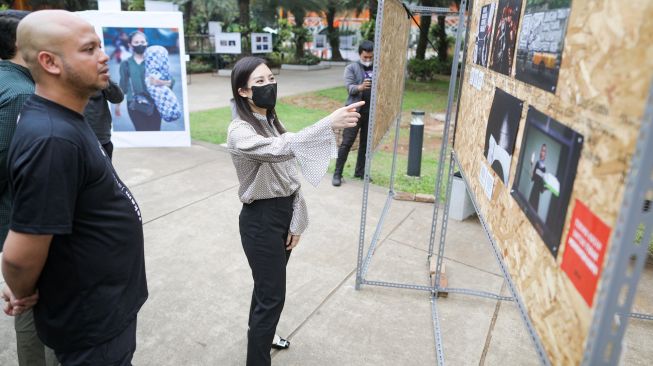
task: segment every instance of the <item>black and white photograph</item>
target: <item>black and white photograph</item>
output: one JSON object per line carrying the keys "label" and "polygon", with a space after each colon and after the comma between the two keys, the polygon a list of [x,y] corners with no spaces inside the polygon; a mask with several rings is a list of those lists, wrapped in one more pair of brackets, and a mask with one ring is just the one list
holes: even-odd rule
{"label": "black and white photograph", "polygon": [[490,69],[506,75],[510,75],[512,69],[520,18],[522,7],[522,0],[500,0],[497,9],[497,14],[494,27],[490,65]]}
{"label": "black and white photograph", "polygon": [[476,39],[473,55],[473,60],[476,64],[484,67],[488,67],[488,58],[490,50],[493,31],[492,26],[495,12],[496,4],[492,3],[481,7],[481,11],[479,21]]}
{"label": "black and white photograph", "polygon": [[583,144],[584,138],[581,134],[530,106],[528,111],[518,164],[517,171],[511,193],[543,240],[554,257],[557,255],[569,202],[572,191],[579,159]]}
{"label": "black and white photograph", "polygon": [[571,0],[544,1],[540,0],[527,0],[525,14],[522,20],[522,25],[517,47],[517,51],[515,75],[517,79],[555,94],[559,74],[568,20],[570,12]]}
{"label": "black and white photograph", "polygon": [[509,177],[515,144],[521,118],[524,102],[496,87],[494,97],[489,116],[486,131],[484,154],[490,165],[497,174],[502,182],[507,186],[509,181]]}

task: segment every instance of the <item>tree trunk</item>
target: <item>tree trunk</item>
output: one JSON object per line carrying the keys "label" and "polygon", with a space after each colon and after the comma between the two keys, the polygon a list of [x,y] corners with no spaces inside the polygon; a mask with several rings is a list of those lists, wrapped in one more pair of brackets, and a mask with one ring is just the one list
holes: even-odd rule
{"label": "tree trunk", "polygon": [[250,53],[249,47],[250,21],[250,0],[238,0],[239,12],[239,18],[242,31],[241,35],[245,42],[242,42],[242,51],[243,55],[249,55]]}
{"label": "tree trunk", "polygon": [[446,62],[448,55],[448,46],[447,37],[445,29],[445,16],[438,16],[438,38],[439,36],[438,45],[438,57],[441,62]]}
{"label": "tree trunk", "polygon": [[295,37],[295,47],[296,45],[295,54],[295,59],[297,60],[304,57],[304,45],[306,40],[305,35],[308,31],[303,27],[304,19],[304,9],[298,9],[300,10],[292,11],[295,19],[295,25],[294,29]]}
{"label": "tree trunk", "polygon": [[420,20],[420,32],[417,46],[416,51],[416,59],[423,60],[425,59],[425,55],[428,44],[428,37],[431,24],[431,16],[425,15],[421,15]]}
{"label": "tree trunk", "polygon": [[186,31],[187,29],[186,35],[191,34],[195,32],[196,31],[189,28],[190,24],[191,15],[193,12],[193,2],[190,0],[183,4],[183,12],[184,24],[186,27]]}
{"label": "tree trunk", "polygon": [[340,43],[339,36],[339,31],[335,28],[334,23],[336,12],[337,10],[335,5],[330,3],[326,12],[327,21],[328,37],[329,43],[331,47],[332,53],[331,59],[334,61],[343,61],[342,56],[339,50]]}

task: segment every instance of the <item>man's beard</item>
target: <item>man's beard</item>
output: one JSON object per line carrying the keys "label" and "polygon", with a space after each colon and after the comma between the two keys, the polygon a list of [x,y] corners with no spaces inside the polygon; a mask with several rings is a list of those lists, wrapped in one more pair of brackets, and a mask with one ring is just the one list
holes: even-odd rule
{"label": "man's beard", "polygon": [[75,93],[82,97],[87,98],[94,93],[107,87],[108,86],[108,82],[104,85],[93,84],[85,82],[81,75],[62,58],[63,67],[67,77],[66,81],[69,85],[73,87]]}

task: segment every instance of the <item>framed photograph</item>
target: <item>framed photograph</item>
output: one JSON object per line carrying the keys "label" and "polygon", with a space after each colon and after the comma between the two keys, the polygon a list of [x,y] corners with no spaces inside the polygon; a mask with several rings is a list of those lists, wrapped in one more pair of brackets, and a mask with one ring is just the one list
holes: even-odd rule
{"label": "framed photograph", "polygon": [[497,13],[494,28],[490,64],[490,69],[506,75],[510,75],[512,69],[518,30],[522,6],[522,0],[500,0],[497,9]]}
{"label": "framed photograph", "polygon": [[185,63],[184,59],[183,24],[181,14],[177,12],[159,12],[156,17],[146,16],[144,12],[104,12],[89,11],[78,13],[94,26],[103,44],[103,49],[110,58],[108,65],[111,79],[119,85],[126,96],[122,103],[110,106],[113,127],[112,141],[116,147],[190,146],[190,131]]}
{"label": "framed photograph", "polygon": [[241,41],[241,33],[227,33],[224,32],[220,33],[215,33],[216,44],[216,48],[215,52],[219,54],[242,54]]}
{"label": "framed photograph", "polygon": [[473,62],[480,66],[487,67],[493,31],[493,26],[494,13],[496,6],[495,2],[482,7],[481,10],[473,55]]}
{"label": "framed photograph", "polygon": [[319,34],[314,37],[314,48],[317,49],[325,49],[327,46],[327,36],[322,34]]}
{"label": "framed photograph", "polygon": [[504,185],[508,185],[510,171],[516,139],[519,128],[524,102],[500,89],[496,88],[494,97],[487,124],[484,151],[485,156],[492,168],[497,174]]}
{"label": "framed photograph", "polygon": [[557,84],[571,3],[571,0],[548,1],[534,0],[527,0],[517,47],[515,75],[517,79],[555,94]]}
{"label": "framed photograph", "polygon": [[252,53],[269,53],[272,49],[272,38],[269,33],[251,33],[251,45]]}
{"label": "framed photograph", "polygon": [[573,188],[578,163],[584,140],[582,135],[530,106],[528,111],[518,164],[517,171],[511,193],[554,257],[557,255],[570,198]]}

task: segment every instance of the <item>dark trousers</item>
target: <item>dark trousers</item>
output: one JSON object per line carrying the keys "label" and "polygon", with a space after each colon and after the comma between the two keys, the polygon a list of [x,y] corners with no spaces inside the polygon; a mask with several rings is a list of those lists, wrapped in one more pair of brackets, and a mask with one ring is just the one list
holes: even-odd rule
{"label": "dark trousers", "polygon": [[102,144],[102,147],[105,151],[110,160],[112,159],[113,147],[113,145],[111,141],[110,141],[105,144]]}
{"label": "dark trousers", "polygon": [[360,111],[361,117],[358,121],[357,126],[344,129],[342,142],[339,148],[335,168],[334,175],[342,176],[343,170],[349,153],[359,131],[360,129],[360,138],[354,176],[363,178],[365,166],[365,156],[367,143],[369,114],[369,110],[367,111]]}
{"label": "dark trousers", "polygon": [[81,350],[70,352],[64,352],[62,353],[55,351],[56,357],[62,366],[131,366],[131,361],[136,348],[136,331],[137,321],[135,318],[120,334],[106,342],[97,346]]}
{"label": "dark trousers", "polygon": [[153,114],[149,116],[141,112],[127,108],[128,109],[128,113],[136,131],[161,131],[161,118],[160,114],[155,107]]}
{"label": "dark trousers", "polygon": [[250,204],[244,204],[239,217],[239,222],[242,245],[251,269],[254,282],[249,317],[249,324],[247,354],[247,366],[269,366],[271,362],[270,352],[273,339],[284,305],[286,288],[286,267],[290,254],[285,247],[293,212],[293,196],[288,197],[259,200],[255,201]]}

